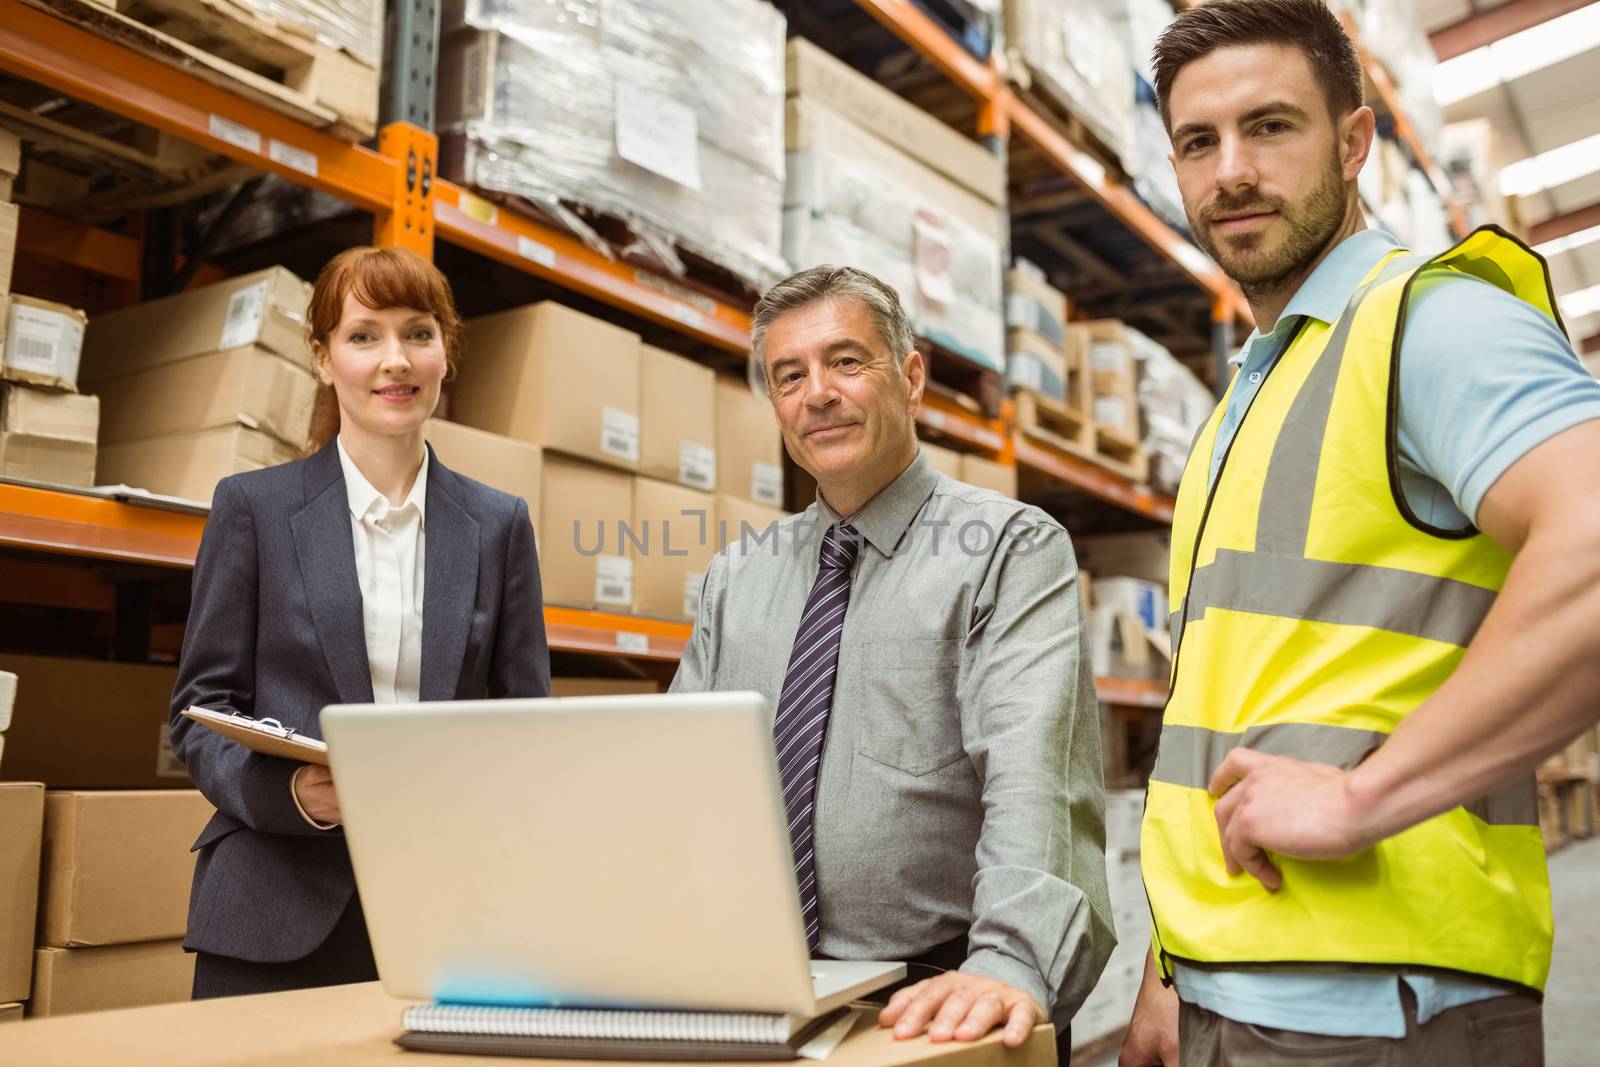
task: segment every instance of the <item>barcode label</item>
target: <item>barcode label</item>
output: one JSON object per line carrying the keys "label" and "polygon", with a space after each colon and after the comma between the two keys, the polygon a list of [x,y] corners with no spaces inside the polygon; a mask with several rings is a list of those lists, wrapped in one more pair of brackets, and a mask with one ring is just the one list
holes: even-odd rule
{"label": "barcode label", "polygon": [[687,572],[684,576],[683,601],[683,614],[691,619],[697,617],[700,594],[704,579],[704,572]]}
{"label": "barcode label", "polygon": [[265,315],[266,301],[269,283],[264,280],[235,292],[230,298],[225,321],[219,341],[219,349],[226,350],[252,344],[258,339]]}
{"label": "barcode label", "polygon": [[38,338],[19,335],[14,341],[11,362],[13,366],[25,369],[37,367],[47,371],[53,364],[55,349],[54,343]]}
{"label": "barcode label", "polygon": [[82,322],[75,317],[46,309],[13,302],[5,344],[5,363],[15,369],[75,381],[77,373],[77,364],[82,338]]}
{"label": "barcode label", "polygon": [[319,160],[315,154],[271,138],[268,147],[268,155],[274,162],[313,177],[318,176]]}
{"label": "barcode label", "polygon": [[648,637],[643,634],[624,631],[619,631],[616,635],[616,645],[619,650],[631,654],[648,654],[650,650]]}
{"label": "barcode label", "polygon": [[556,254],[553,249],[539,242],[527,237],[518,237],[518,254],[524,258],[549,268],[554,268],[556,264]]}
{"label": "barcode label", "polygon": [[680,444],[680,460],[679,479],[682,484],[708,491],[715,488],[716,455],[713,448],[693,442],[683,440]]}
{"label": "barcode label", "polygon": [[596,558],[596,580],[595,599],[598,604],[619,607],[631,607],[633,599],[633,561],[624,557],[603,555]]}
{"label": "barcode label", "polygon": [[782,507],[783,482],[781,466],[757,461],[752,463],[752,479],[751,496],[753,500],[776,507]]}
{"label": "barcode label", "polygon": [[608,455],[628,462],[637,463],[639,456],[639,420],[637,415],[607,406],[602,411],[601,451]]}
{"label": "barcode label", "polygon": [[1027,354],[1009,356],[1007,364],[1009,383],[1014,386],[1043,392],[1043,371],[1041,363],[1037,358]]}
{"label": "barcode label", "polygon": [[235,146],[257,154],[261,152],[262,140],[261,133],[214,113],[209,115],[209,131],[211,136]]}

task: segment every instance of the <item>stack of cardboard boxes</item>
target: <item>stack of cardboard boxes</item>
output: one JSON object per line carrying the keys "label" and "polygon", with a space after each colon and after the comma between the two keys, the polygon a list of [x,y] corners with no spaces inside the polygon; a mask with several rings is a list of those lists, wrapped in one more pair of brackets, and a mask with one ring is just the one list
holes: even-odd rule
{"label": "stack of cardboard boxes", "polygon": [[1167,586],[1171,536],[1160,531],[1074,538],[1074,548],[1082,572],[1093,574],[1088,626],[1093,668],[1096,676],[1135,680],[1166,681],[1170,670],[1171,641]]}
{"label": "stack of cardboard boxes", "polygon": [[1016,469],[978,455],[960,452],[924,441],[919,446],[933,468],[956,480],[993,490],[1005,496],[1015,499],[1018,493]]}
{"label": "stack of cardboard boxes", "polygon": [[1148,460],[1143,450],[1138,388],[1139,372],[1135,337],[1119,320],[1095,320],[1069,325],[1070,344],[1080,345],[1086,351],[1096,450],[1122,465],[1126,475],[1136,482],[1144,482],[1148,474]]}
{"label": "stack of cardboard boxes", "polygon": [[1050,285],[1038,268],[1020,258],[1006,276],[1007,384],[1013,389],[1028,390],[1087,415],[1087,402],[1083,393],[1087,383],[1084,373],[1085,339],[1082,333],[1067,331],[1067,296]]}
{"label": "stack of cardboard boxes", "polygon": [[94,484],[99,406],[95,397],[77,394],[78,367],[86,317],[80,310],[10,292],[19,217],[18,207],[8,201],[20,164],[20,140],[13,135],[0,130],[0,476],[55,485],[86,487]]}
{"label": "stack of cardboard boxes", "polygon": [[39,783],[0,782],[0,1022],[22,1017],[22,1002],[27,1000],[31,991],[44,801],[44,789]]}

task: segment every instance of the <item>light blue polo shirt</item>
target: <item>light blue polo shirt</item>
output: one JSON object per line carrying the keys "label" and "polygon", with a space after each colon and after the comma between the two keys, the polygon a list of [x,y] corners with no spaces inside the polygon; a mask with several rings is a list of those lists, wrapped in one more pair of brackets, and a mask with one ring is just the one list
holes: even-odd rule
{"label": "light blue polo shirt", "polygon": [[[1435,527],[1456,530],[1471,526],[1485,493],[1509,467],[1539,444],[1576,424],[1600,417],[1600,384],[1582,366],[1567,339],[1548,317],[1518,298],[1471,276],[1442,272],[1419,279],[1413,289],[1401,346],[1397,441],[1402,493],[1417,518]],[[1505,993],[1507,988],[1471,979],[1401,971],[1211,971],[1175,965],[1175,982],[1181,999],[1238,1022],[1314,1034],[1400,1038],[1406,1034],[1400,986],[1403,981],[1416,996],[1419,1024],[1453,1007]],[[1397,244],[1383,231],[1363,230],[1337,245],[1293,296],[1270,333],[1252,333],[1234,360],[1239,378],[1227,404],[1210,463],[1212,481],[1252,399],[1305,316],[1334,323],[1363,277]]]}

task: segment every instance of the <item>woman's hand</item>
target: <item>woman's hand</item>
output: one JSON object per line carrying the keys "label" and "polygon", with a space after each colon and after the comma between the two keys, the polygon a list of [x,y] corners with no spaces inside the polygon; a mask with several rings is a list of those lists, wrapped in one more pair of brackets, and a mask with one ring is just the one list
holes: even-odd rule
{"label": "woman's hand", "polygon": [[307,817],[320,825],[330,828],[343,822],[330,768],[308,763],[295,772],[291,784],[293,793],[300,807]]}

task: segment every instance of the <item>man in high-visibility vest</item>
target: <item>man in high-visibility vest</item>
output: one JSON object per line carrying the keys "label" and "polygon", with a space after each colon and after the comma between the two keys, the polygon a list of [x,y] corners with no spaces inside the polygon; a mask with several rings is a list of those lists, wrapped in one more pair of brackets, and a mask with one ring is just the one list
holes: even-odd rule
{"label": "man in high-visibility vest", "polygon": [[1173,686],[1147,800],[1141,856],[1153,919],[1151,956],[1120,1063],[1205,1065],[1542,1063],[1542,992],[1549,966],[1553,919],[1532,772],[1600,716],[1600,384],[1585,372],[1564,335],[1544,260],[1503,231],[1485,227],[1439,255],[1413,254],[1364,224],[1356,179],[1374,144],[1375,114],[1362,104],[1363,71],[1347,34],[1320,0],[1217,0],[1182,11],[1155,47],[1157,90],[1193,234],[1246,293],[1256,322],[1226,396],[1197,438],[1177,500],[1171,560]]}

